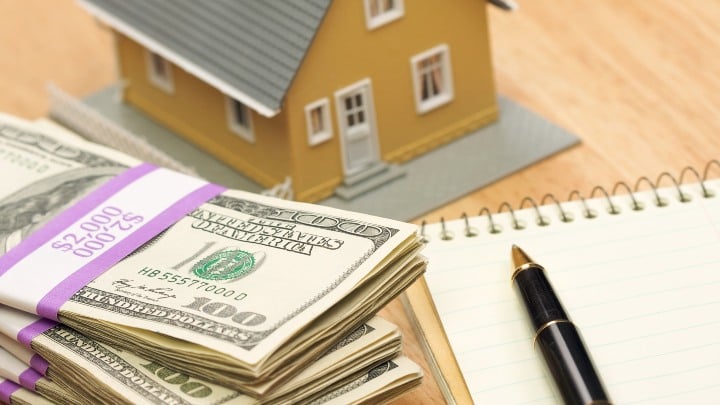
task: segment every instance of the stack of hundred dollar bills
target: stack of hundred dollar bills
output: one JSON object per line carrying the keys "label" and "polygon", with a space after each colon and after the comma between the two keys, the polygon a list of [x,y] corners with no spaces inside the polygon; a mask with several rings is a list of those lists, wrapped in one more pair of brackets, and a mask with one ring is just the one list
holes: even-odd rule
{"label": "stack of hundred dollar bills", "polygon": [[[152,167],[122,153],[86,141],[65,129],[47,123],[33,123],[0,113],[0,367],[0,404],[131,404],[382,403],[419,384],[422,374],[418,366],[401,354],[401,337],[397,327],[374,315],[422,274],[426,265],[415,226],[377,217],[220,188],[208,199],[184,208],[177,220],[142,240],[143,232],[166,219],[166,210],[151,218],[127,207],[152,205],[172,194],[179,174]],[[129,180],[116,195],[100,197],[99,191],[137,167],[157,175],[152,186],[136,187],[144,178]],[[178,184],[201,180],[180,178]]]}

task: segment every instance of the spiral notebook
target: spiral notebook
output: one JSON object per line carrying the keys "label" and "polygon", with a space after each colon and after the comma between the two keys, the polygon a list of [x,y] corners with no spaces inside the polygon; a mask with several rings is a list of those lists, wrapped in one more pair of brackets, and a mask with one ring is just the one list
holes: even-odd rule
{"label": "spiral notebook", "polygon": [[424,280],[411,287],[404,299],[437,379],[449,402],[489,404],[559,404],[539,357],[532,349],[532,335],[519,301],[511,288],[511,244],[517,244],[544,267],[561,300],[582,334],[613,401],[617,404],[695,404],[720,400],[720,198],[720,179],[707,179],[710,169],[720,169],[719,161],[711,161],[702,173],[689,167],[676,177],[664,173],[654,182],[644,177],[635,184],[618,183],[611,191],[597,186],[586,200],[577,191],[561,202],[549,195],[536,202],[526,197],[518,210],[505,203],[498,212],[482,211],[482,215],[438,222],[422,226],[429,266]]}

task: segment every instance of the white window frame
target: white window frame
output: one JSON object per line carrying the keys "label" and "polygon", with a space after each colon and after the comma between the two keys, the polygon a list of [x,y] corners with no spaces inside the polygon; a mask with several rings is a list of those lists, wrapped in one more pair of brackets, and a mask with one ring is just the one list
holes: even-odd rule
{"label": "white window frame", "polygon": [[[229,129],[243,139],[250,143],[255,143],[255,137],[253,129],[252,114],[252,110],[245,104],[231,97],[226,95],[225,100],[227,121]],[[238,103],[246,109],[247,117],[247,125],[243,125],[236,120],[236,116],[234,108],[234,103]]]}
{"label": "white window frame", "polygon": [[[332,139],[332,129],[330,119],[330,115],[329,98],[324,98],[308,104],[305,108],[305,114],[307,126],[308,141],[310,146],[314,146]],[[319,108],[322,112],[322,122],[323,130],[318,132],[313,132],[312,119],[312,111],[313,111]]]}
{"label": "white window frame", "polygon": [[[442,44],[421,53],[411,57],[410,62],[417,113],[422,114],[428,112],[448,103],[454,98],[454,93],[450,57],[449,48],[446,44]],[[426,100],[422,100],[422,88],[420,84],[421,74],[418,70],[418,63],[423,60],[430,58],[439,54],[441,55],[441,68],[442,80],[445,87],[441,93]]]}
{"label": "white window frame", "polygon": [[389,23],[400,18],[404,15],[404,4],[403,0],[395,0],[395,7],[392,9],[381,13],[375,16],[371,16],[371,2],[381,1],[383,0],[364,0],[366,23],[368,29],[371,30]]}
{"label": "white window frame", "polygon": [[[169,61],[159,54],[146,49],[146,60],[148,79],[152,84],[168,93],[174,93],[174,82],[173,78],[172,65]],[[165,75],[161,75],[156,69],[153,59],[154,57],[158,57],[164,67]]]}

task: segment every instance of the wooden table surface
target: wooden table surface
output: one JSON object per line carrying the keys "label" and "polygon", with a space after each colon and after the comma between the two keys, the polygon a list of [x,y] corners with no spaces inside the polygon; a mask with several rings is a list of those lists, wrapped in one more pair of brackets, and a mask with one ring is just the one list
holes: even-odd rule
{"label": "wooden table surface", "polygon": [[[519,0],[520,9],[510,14],[493,8],[489,15],[497,90],[579,136],[583,143],[423,216],[433,222],[442,217],[455,219],[463,212],[475,215],[483,206],[495,209],[505,200],[516,206],[525,195],[539,198],[550,192],[563,199],[575,188],[587,195],[596,184],[611,188],[618,180],[633,181],[644,174],[653,179],[664,170],[676,174],[687,164],[702,169],[708,160],[720,158],[720,23],[720,3],[703,0],[629,0],[556,0],[549,2]],[[82,97],[115,81],[114,53],[109,32],[94,21],[71,0],[48,2],[44,0],[5,1],[0,1],[3,22],[0,26],[0,111],[35,119],[47,112],[46,82],[51,81],[73,94]],[[423,386],[398,400],[397,404],[438,403],[443,402],[400,304],[395,301],[381,313],[403,328],[406,354],[425,367],[426,378]],[[718,167],[713,174],[720,175]]]}

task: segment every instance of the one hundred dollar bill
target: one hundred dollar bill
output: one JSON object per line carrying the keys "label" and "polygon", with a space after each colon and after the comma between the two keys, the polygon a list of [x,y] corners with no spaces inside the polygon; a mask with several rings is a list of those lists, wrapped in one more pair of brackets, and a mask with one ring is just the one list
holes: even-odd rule
{"label": "one hundred dollar bill", "polygon": [[385,403],[420,384],[422,375],[421,368],[405,356],[399,356],[393,359],[383,362],[369,368],[363,373],[354,379],[331,389],[312,400],[309,404],[314,405],[324,404],[329,405],[376,404]]}

